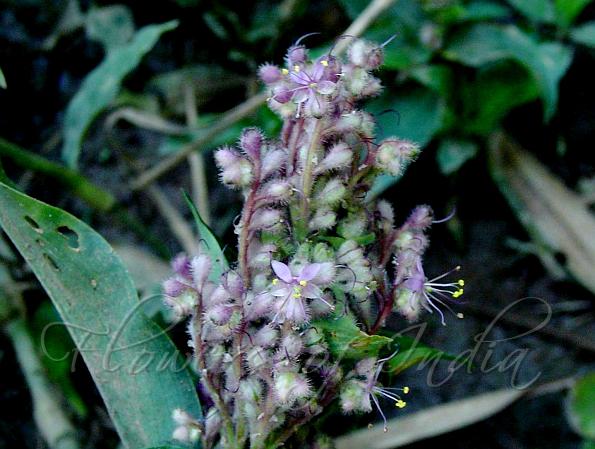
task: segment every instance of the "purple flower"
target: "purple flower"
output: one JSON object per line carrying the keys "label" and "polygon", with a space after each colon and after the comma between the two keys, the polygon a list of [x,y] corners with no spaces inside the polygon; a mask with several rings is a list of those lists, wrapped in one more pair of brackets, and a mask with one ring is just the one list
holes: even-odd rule
{"label": "purple flower", "polygon": [[290,72],[289,77],[296,87],[294,87],[293,101],[299,104],[303,104],[306,112],[314,116],[321,116],[326,112],[327,106],[327,100],[324,96],[332,95],[336,88],[336,83],[327,79],[327,75],[326,70],[328,66],[328,60],[322,59],[307,68],[303,68],[296,64]]}
{"label": "purple flower", "polygon": [[273,322],[283,322],[286,320],[298,324],[307,322],[309,318],[309,306],[306,301],[308,299],[318,299],[322,301],[332,310],[335,308],[322,297],[322,290],[316,283],[315,279],[323,265],[318,263],[306,264],[300,271],[299,275],[293,275],[289,267],[285,264],[281,262],[273,260],[271,263],[272,268],[277,277],[273,280],[270,294],[276,298],[273,306],[276,312]]}
{"label": "purple flower", "polygon": [[404,408],[407,404],[397,392],[408,394],[410,390],[407,386],[402,388],[384,387],[379,383],[378,378],[382,371],[384,364],[396,354],[396,352],[391,356],[377,361],[375,358],[367,358],[359,361],[356,365],[354,371],[352,371],[342,389],[340,397],[342,409],[347,413],[360,411],[361,412],[371,412],[373,404],[380,414],[384,422],[384,431],[388,432],[386,416],[380,406],[379,399],[383,398],[393,401],[396,408]]}
{"label": "purple flower", "polygon": [[448,272],[429,280],[426,278],[421,262],[418,258],[409,275],[399,287],[396,292],[397,298],[397,305],[402,313],[407,316],[414,316],[418,314],[421,307],[432,314],[435,310],[440,315],[442,325],[445,325],[445,318],[443,313],[439,306],[443,306],[445,308],[458,318],[463,318],[463,313],[455,313],[447,303],[453,298],[456,299],[463,295],[464,280],[460,279],[454,282],[437,282],[455,271],[460,270],[460,265]]}

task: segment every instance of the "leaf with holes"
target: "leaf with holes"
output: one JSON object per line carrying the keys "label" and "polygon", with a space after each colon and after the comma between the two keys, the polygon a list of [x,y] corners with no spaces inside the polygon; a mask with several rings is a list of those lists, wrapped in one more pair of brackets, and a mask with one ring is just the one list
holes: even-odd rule
{"label": "leaf with holes", "polygon": [[70,168],[77,168],[83,137],[94,118],[114,100],[119,92],[121,83],[125,76],[133,70],[140,62],[143,56],[152,49],[161,35],[177,26],[176,20],[159,25],[149,25],[138,31],[130,43],[113,49],[107,56],[104,61],[85,78],[81,87],[69,104],[65,114],[63,129],[64,141],[62,149],[62,158]]}
{"label": "leaf with holes", "polygon": [[123,265],[107,242],[87,225],[66,212],[33,199],[5,185],[0,183],[0,224],[32,269],[54,303],[88,367],[104,400],[108,411],[124,444],[133,448],[167,443],[175,427],[170,414],[174,408],[181,408],[197,418],[201,412],[195,389],[185,365],[186,359],[182,357],[164,332],[139,311],[142,304],[138,299],[135,287]]}

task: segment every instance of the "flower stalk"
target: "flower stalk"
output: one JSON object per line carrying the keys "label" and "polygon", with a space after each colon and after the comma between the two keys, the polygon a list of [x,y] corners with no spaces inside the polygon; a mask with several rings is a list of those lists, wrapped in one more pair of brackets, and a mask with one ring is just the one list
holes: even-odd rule
{"label": "flower stalk", "polygon": [[[439,305],[448,309],[444,296],[450,293],[454,300],[461,294],[461,282],[444,282],[442,277],[426,280],[421,261],[428,244],[427,231],[433,220],[429,206],[418,206],[404,223],[398,226],[391,206],[385,201],[366,201],[366,194],[379,174],[401,174],[420,151],[415,144],[393,137],[376,142],[374,117],[360,109],[366,99],[380,94],[382,86],[374,74],[383,60],[383,47],[364,40],[353,40],[343,60],[330,52],[312,61],[306,48],[298,43],[288,50],[284,68],[265,63],[258,72],[267,90],[269,107],[285,121],[279,139],[267,138],[255,128],[244,129],[237,146],[220,148],[215,155],[223,183],[244,193],[244,206],[235,230],[238,237],[238,262],[216,279],[211,279],[211,260],[206,253],[190,259],[181,255],[173,264],[174,275],[164,285],[166,300],[180,319],[191,316],[188,329],[196,356],[207,408],[205,422],[189,424],[180,418],[176,434],[189,442],[199,427],[204,447],[276,449],[295,437],[298,429],[305,435],[302,447],[317,447],[318,436],[303,431],[337,400],[345,413],[370,412],[373,404],[384,418],[380,402],[390,399],[400,408],[406,405],[395,390],[383,386],[379,378],[386,359],[346,346],[349,355],[337,349],[336,333],[354,332],[358,336],[377,333],[394,311],[413,321],[425,310],[442,314]],[[325,333],[325,327],[347,326]]]}

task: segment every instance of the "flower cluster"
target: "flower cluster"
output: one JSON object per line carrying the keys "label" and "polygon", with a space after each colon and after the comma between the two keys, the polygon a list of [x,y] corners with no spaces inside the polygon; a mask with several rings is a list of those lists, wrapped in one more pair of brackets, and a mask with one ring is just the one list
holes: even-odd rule
{"label": "flower cluster", "polygon": [[[374,116],[360,109],[361,101],[381,93],[381,82],[372,74],[383,62],[383,47],[363,40],[353,40],[344,59],[330,53],[311,61],[306,48],[297,44],[288,50],[285,68],[266,64],[258,72],[270,95],[269,106],[285,121],[279,139],[267,139],[258,129],[245,129],[236,147],[223,147],[214,154],[222,182],[243,193],[244,205],[235,229],[238,239],[238,261],[218,276],[207,253],[176,258],[173,263],[174,274],[164,285],[166,300],[180,320],[189,316],[190,345],[194,351],[203,402],[208,408],[203,421],[195,421],[176,411],[176,437],[188,441],[201,437],[204,447],[275,448],[292,438],[296,429],[319,415],[333,401],[339,399],[344,412],[367,412],[384,397],[402,408],[406,404],[394,390],[381,387],[379,379],[385,360],[364,352],[346,355],[339,352],[325,326],[344,322],[358,330],[358,335],[375,334],[393,311],[413,321],[423,309],[440,311],[446,293],[458,298],[462,292],[462,281],[450,284],[426,280],[421,261],[428,242],[426,231],[432,223],[432,210],[420,205],[402,225],[398,226],[391,205],[385,201],[367,201],[367,194],[378,174],[399,175],[420,151],[415,143],[392,137],[376,143]],[[304,438],[302,446],[321,444]]]}

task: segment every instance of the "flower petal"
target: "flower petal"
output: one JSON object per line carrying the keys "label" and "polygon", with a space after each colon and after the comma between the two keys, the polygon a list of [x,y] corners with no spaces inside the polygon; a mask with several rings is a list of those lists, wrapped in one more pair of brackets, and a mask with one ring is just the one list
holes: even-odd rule
{"label": "flower petal", "polygon": [[302,296],[308,299],[312,299],[321,298],[322,296],[322,290],[318,287],[312,283],[308,283],[305,287],[302,288]]}
{"label": "flower petal", "polygon": [[336,84],[330,81],[319,81],[316,86],[316,89],[319,94],[327,95],[331,94],[335,91],[336,85]]}
{"label": "flower petal", "polygon": [[292,273],[287,265],[281,262],[274,260],[271,261],[271,266],[273,270],[277,277],[288,284],[292,283],[293,279]]}
{"label": "flower petal", "polygon": [[306,101],[309,97],[309,88],[303,87],[304,88],[300,88],[296,89],[293,95],[293,101],[296,103],[301,103]]}
{"label": "flower petal", "polygon": [[308,264],[302,268],[302,269],[298,278],[298,281],[309,281],[313,279],[318,273],[321,267],[321,264],[317,263],[312,263],[314,264]]}

